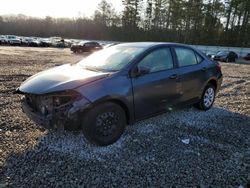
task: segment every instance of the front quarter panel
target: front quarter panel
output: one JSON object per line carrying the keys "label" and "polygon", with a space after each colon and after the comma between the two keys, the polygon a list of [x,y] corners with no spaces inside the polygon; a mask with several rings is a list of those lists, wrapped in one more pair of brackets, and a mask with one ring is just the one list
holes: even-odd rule
{"label": "front quarter panel", "polygon": [[95,104],[113,100],[118,101],[125,105],[128,111],[129,115],[129,121],[133,120],[134,116],[133,105],[133,94],[131,86],[131,81],[128,75],[119,75],[115,74],[117,75],[112,75],[104,79],[93,82],[89,84],[84,85],[76,89],[76,90],[89,100],[91,103]]}

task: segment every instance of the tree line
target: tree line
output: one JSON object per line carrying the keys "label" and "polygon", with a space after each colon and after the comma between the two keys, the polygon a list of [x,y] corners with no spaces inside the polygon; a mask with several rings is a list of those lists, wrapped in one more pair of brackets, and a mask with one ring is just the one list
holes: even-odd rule
{"label": "tree line", "polygon": [[123,12],[117,13],[112,4],[107,2],[106,0],[102,0],[99,4],[93,16],[89,17],[67,18],[53,18],[48,16],[44,19],[40,18],[29,17],[24,15],[8,16],[0,16],[0,34],[12,34],[26,36],[38,36],[42,37],[59,36],[66,38],[124,41],[162,41],[177,42],[191,44],[214,45],[235,46],[250,47],[250,0],[157,0],[122,0],[123,8]]}

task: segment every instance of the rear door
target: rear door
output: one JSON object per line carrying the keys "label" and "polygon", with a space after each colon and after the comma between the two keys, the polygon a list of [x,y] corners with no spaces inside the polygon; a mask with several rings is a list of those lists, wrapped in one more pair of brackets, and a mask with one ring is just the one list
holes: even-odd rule
{"label": "rear door", "polygon": [[170,48],[164,47],[165,48],[160,48],[152,51],[143,58],[137,65],[139,67],[145,67],[149,69],[149,73],[138,77],[132,78],[132,82],[134,97],[135,118],[140,119],[151,114],[157,113],[169,109],[172,105],[176,103],[178,99],[178,86],[177,84],[178,80],[177,71],[174,65],[171,50]]}
{"label": "rear door", "polygon": [[180,79],[181,85],[180,100],[181,102],[185,102],[192,101],[198,99],[201,95],[203,88],[205,81],[206,83],[207,77],[207,73],[208,69],[207,62],[200,55],[190,48],[182,47],[175,47],[175,51],[177,62],[178,62]]}

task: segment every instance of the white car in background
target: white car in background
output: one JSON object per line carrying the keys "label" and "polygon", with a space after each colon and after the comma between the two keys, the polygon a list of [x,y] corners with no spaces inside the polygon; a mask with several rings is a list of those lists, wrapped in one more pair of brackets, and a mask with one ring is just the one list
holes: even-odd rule
{"label": "white car in background", "polygon": [[3,44],[7,44],[8,42],[6,36],[0,35],[0,45]]}
{"label": "white car in background", "polygon": [[7,40],[8,44],[13,45],[19,45],[20,47],[21,43],[21,39],[18,37],[14,35],[7,35]]}

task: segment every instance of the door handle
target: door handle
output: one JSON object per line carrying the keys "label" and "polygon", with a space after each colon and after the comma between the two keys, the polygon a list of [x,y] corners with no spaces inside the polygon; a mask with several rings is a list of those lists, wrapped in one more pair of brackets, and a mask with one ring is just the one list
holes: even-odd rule
{"label": "door handle", "polygon": [[171,75],[169,78],[172,79],[177,79],[178,77],[178,75],[176,74]]}

